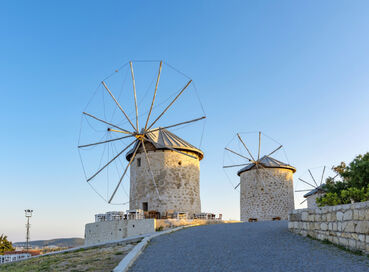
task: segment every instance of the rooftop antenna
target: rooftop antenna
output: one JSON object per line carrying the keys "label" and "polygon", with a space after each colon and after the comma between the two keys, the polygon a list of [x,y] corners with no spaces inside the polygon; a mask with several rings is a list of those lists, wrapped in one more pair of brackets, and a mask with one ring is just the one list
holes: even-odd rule
{"label": "rooftop antenna", "polygon": [[33,210],[29,209],[24,210],[25,212],[25,217],[27,218],[26,229],[26,250],[28,254],[29,248],[30,232],[30,225],[29,221],[31,216],[32,218],[32,214]]}

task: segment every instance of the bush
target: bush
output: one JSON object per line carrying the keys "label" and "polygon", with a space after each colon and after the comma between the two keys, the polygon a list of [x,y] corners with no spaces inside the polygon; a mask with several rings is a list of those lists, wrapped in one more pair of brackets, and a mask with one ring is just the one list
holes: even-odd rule
{"label": "bush", "polygon": [[342,180],[335,182],[331,177],[327,179],[323,189],[326,193],[324,196],[317,198],[316,203],[317,201],[318,206],[328,206],[358,202],[367,201],[369,200],[369,152],[364,155],[357,156],[348,166],[343,162],[339,165],[333,168],[333,169]]}

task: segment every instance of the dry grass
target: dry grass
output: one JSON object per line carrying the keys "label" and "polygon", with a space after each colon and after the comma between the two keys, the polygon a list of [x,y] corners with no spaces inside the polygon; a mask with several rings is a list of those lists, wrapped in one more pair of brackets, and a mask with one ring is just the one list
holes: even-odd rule
{"label": "dry grass", "polygon": [[27,260],[0,266],[0,271],[5,271],[9,272],[13,271],[17,272],[50,271],[92,271],[112,271],[113,268],[116,267],[123,257],[129,253],[136,243],[131,243],[124,245],[116,245],[86,249],[80,249],[76,251],[34,258]]}

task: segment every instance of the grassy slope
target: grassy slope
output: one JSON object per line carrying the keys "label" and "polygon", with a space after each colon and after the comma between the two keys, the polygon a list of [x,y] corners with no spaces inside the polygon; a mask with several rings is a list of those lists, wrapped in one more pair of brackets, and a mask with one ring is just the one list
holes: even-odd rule
{"label": "grassy slope", "polygon": [[13,272],[54,271],[111,271],[123,258],[133,248],[136,243],[132,243],[132,244],[101,247],[97,247],[88,249],[81,249],[76,251],[32,258],[27,260],[5,265],[0,265],[0,271]]}

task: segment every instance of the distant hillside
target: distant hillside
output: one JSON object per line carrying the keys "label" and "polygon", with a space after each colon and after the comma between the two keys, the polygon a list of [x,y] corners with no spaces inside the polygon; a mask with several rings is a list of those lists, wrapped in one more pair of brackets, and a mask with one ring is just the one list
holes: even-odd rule
{"label": "distant hillside", "polygon": [[[65,247],[76,247],[80,246],[84,244],[84,239],[80,238],[59,238],[61,239],[42,240],[30,241],[29,243],[31,247],[38,247],[40,248],[48,246]],[[14,245],[12,246],[25,246],[27,242],[16,242],[12,244]]]}

